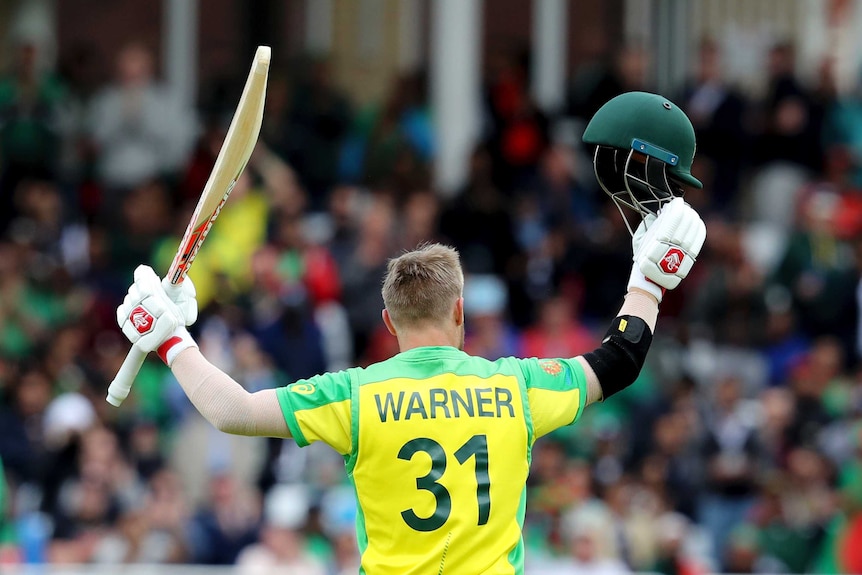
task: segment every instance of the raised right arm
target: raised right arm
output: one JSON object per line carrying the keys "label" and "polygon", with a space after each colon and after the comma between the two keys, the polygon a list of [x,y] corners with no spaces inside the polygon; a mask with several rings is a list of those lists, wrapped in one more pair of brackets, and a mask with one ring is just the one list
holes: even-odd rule
{"label": "raised right arm", "polygon": [[268,389],[250,393],[231,377],[213,365],[202,355],[197,347],[189,347],[178,354],[171,365],[171,370],[191,402],[204,418],[221,431],[237,435],[287,438],[291,436],[280,407],[275,389]]}

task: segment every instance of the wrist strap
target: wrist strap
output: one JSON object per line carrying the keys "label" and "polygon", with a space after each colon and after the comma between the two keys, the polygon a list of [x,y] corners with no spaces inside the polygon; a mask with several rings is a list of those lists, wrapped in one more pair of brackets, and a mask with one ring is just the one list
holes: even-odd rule
{"label": "wrist strap", "polygon": [[185,326],[181,325],[172,333],[170,337],[157,348],[157,354],[161,359],[169,368],[180,352],[191,347],[198,347],[197,344],[189,333]]}
{"label": "wrist strap", "polygon": [[629,289],[633,287],[641,289],[654,296],[660,304],[666,289],[648,279],[639,268],[636,262],[632,269],[628,284]]}

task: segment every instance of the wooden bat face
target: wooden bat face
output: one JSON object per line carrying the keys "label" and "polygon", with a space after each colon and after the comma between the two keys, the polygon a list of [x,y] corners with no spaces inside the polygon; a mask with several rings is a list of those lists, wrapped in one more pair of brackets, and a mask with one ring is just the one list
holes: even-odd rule
{"label": "wooden bat face", "polygon": [[167,276],[172,284],[176,285],[184,280],[198,251],[248,162],[257,141],[262,121],[268,69],[270,61],[270,47],[260,46],[257,52],[239,103],[212,171],[193,214]]}

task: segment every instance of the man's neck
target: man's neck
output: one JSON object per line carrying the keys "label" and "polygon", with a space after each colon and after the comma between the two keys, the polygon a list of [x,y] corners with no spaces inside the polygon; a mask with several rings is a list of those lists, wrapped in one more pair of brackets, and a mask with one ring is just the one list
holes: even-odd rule
{"label": "man's neck", "polygon": [[398,338],[399,348],[401,352],[420,347],[437,346],[444,346],[459,347],[460,343],[458,333],[449,333],[438,328],[421,328],[413,331],[399,333]]}

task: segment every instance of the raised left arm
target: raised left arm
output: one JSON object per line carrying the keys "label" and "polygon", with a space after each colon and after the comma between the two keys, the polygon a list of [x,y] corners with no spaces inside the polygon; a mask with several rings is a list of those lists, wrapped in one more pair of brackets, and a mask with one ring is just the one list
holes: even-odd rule
{"label": "raised left arm", "polygon": [[653,337],[660,303],[666,289],[674,289],[688,275],[698,256],[706,237],[705,225],[697,213],[680,198],[675,198],[662,209],[657,217],[650,215],[641,223],[633,237],[633,265],[624,304],[606,334],[601,346],[595,350],[575,359],[583,366],[587,379],[588,403],[604,400],[632,384],[640,373]]}

